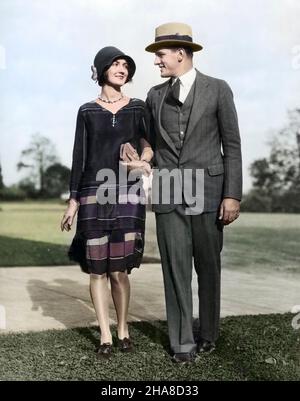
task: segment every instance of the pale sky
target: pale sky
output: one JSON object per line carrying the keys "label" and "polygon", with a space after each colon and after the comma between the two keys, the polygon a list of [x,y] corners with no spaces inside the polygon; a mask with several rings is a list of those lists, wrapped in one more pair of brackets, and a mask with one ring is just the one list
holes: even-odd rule
{"label": "pale sky", "polygon": [[194,41],[203,45],[203,50],[194,55],[194,66],[205,74],[226,80],[233,90],[239,119],[242,143],[245,191],[251,186],[248,168],[253,160],[268,155],[268,145],[269,135],[287,123],[287,110],[300,106],[300,0],[163,0],[25,0],[0,0],[0,160],[5,185],[9,185],[18,181],[24,175],[17,172],[16,167],[22,150],[28,146],[31,135],[37,132],[51,139],[56,145],[56,149],[61,162],[70,167],[77,110],[80,105],[97,97],[100,88],[90,79],[90,67],[97,51],[104,46],[113,45],[135,58],[137,70],[133,83],[126,85],[124,90],[128,95],[145,99],[150,87],[161,82],[158,68],[153,65],[154,56],[144,51],[145,46],[153,42],[155,27],[166,22],[184,22],[192,26]]}

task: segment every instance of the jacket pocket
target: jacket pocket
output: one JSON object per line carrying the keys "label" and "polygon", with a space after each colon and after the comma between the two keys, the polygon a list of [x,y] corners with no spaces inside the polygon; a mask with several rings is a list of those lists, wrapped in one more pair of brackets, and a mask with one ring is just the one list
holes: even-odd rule
{"label": "jacket pocket", "polygon": [[224,165],[222,164],[218,164],[214,165],[207,167],[208,173],[210,176],[214,176],[223,174],[224,172]]}

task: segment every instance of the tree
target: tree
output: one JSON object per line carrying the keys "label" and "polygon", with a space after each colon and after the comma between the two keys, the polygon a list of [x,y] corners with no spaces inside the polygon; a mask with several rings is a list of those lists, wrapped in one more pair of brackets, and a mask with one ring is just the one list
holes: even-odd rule
{"label": "tree", "polygon": [[68,191],[69,186],[70,174],[70,170],[68,167],[64,166],[59,163],[56,163],[47,168],[45,172],[45,178],[44,182],[45,188],[45,192],[46,196],[51,197],[58,197],[64,192]]}
{"label": "tree", "polygon": [[44,196],[45,192],[45,173],[48,167],[52,165],[57,162],[57,158],[54,145],[52,143],[48,138],[44,137],[38,133],[34,134],[28,148],[22,151],[21,156],[21,160],[17,165],[17,169],[20,170],[24,168],[30,168],[30,181],[34,182],[35,186],[39,190],[39,195]]}
{"label": "tree", "polygon": [[300,109],[296,109],[288,113],[289,119],[288,125],[279,131],[273,138],[270,143],[271,148],[269,157],[256,160],[250,165],[250,173],[253,179],[253,189],[246,198],[245,207],[253,208],[260,205],[262,199],[266,200],[271,211],[280,211],[285,212],[298,211],[300,202]]}

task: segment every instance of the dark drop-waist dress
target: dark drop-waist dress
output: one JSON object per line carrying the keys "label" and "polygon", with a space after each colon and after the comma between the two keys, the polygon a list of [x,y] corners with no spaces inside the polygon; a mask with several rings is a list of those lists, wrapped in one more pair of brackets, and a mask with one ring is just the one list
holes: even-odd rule
{"label": "dark drop-waist dress", "polygon": [[119,178],[120,169],[125,171],[120,177],[128,176],[127,172],[120,164],[120,146],[128,141],[135,147],[140,155],[140,139],[148,137],[145,115],[145,103],[141,100],[133,98],[128,103],[114,114],[94,101],[86,103],[79,108],[76,127],[70,185],[70,197],[80,202],[77,218],[76,232],[69,250],[69,258],[80,264],[82,270],[87,273],[100,274],[121,271],[130,273],[132,268],[140,266],[144,248],[145,214],[145,205],[141,179],[133,179],[129,181]]}

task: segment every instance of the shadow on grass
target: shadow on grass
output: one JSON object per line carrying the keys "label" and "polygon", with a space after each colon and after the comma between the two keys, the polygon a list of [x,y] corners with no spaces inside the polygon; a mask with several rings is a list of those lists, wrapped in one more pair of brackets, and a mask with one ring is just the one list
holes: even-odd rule
{"label": "shadow on grass", "polygon": [[40,266],[63,265],[71,265],[75,263],[69,261],[67,254],[68,246],[55,244],[44,242],[15,238],[4,236],[0,236],[0,251],[1,257],[0,262],[0,266],[10,267],[15,266]]}
{"label": "shadow on grass", "polygon": [[156,345],[160,345],[165,351],[169,353],[170,351],[168,335],[167,324],[165,321],[153,321],[149,322],[143,321],[145,322],[134,322],[129,325],[134,328],[135,331],[140,333],[150,345],[150,347]]}

